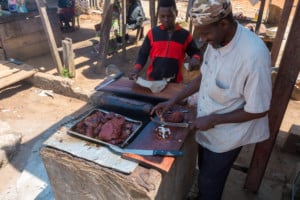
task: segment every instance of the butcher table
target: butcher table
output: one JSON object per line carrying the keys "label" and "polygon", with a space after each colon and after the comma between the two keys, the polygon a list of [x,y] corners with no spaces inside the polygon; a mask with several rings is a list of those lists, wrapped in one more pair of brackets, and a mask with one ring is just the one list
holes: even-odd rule
{"label": "butcher table", "polygon": [[[145,124],[136,137],[125,147],[133,149],[166,149],[171,148],[183,151],[185,155],[178,157],[124,155],[117,154],[111,151],[104,145],[95,143],[75,137],[67,133],[68,129],[76,122],[72,122],[66,124],[54,133],[44,144],[40,151],[41,156],[47,172],[55,198],[57,200],[66,200],[70,199],[83,200],[100,200],[149,199],[182,200],[188,193],[192,185],[195,178],[195,171],[197,152],[197,145],[194,139],[194,133],[186,128],[176,128],[172,127],[172,137],[176,138],[176,142],[171,143],[167,141],[151,142],[153,135],[151,131],[158,125],[151,121],[143,122]],[[173,91],[171,83],[166,92],[169,96],[162,96],[167,99],[174,95],[174,92],[178,92],[178,85],[174,85],[177,89]],[[186,114],[188,118],[192,118],[194,114],[192,111]],[[132,85],[129,81],[122,79],[118,81],[124,82],[128,85]],[[130,87],[129,90],[135,90]],[[142,89],[139,93],[143,93]],[[114,84],[121,84],[117,82]],[[180,139],[178,137],[182,135]]]}

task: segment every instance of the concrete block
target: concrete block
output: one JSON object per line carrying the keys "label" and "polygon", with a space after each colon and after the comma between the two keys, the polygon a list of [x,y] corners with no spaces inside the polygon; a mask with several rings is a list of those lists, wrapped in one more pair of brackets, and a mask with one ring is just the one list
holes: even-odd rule
{"label": "concrete block", "polygon": [[77,98],[81,100],[88,101],[92,93],[92,91],[88,91],[83,89],[78,86],[75,85],[74,80],[67,78],[56,76],[49,74],[37,72],[33,77],[26,79],[26,81],[32,84],[36,87],[46,90],[51,90],[55,93],[61,94],[67,96],[74,98]]}

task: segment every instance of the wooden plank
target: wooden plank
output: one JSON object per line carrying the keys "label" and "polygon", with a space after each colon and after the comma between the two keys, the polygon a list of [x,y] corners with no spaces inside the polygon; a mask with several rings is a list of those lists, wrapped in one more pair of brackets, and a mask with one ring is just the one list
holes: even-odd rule
{"label": "wooden plank", "polygon": [[[146,126],[130,144],[125,148],[132,149],[138,149],[161,150],[180,150],[182,147],[187,137],[190,132],[190,130],[186,128],[173,127],[169,127],[172,134],[166,139],[162,139],[157,135],[155,130],[159,125],[150,121]],[[149,167],[153,167],[161,171],[165,172],[169,172],[175,160],[175,157],[161,156],[143,156],[131,154],[123,154],[123,157],[137,161],[141,164]],[[194,111],[189,109],[189,112],[185,114],[185,120],[183,121],[188,121],[192,119],[194,115]],[[187,109],[189,108],[184,108]]]}
{"label": "wooden plank", "polygon": [[46,33],[49,44],[51,54],[54,61],[57,67],[58,73],[61,74],[62,74],[63,70],[62,64],[57,48],[53,32],[48,17],[46,9],[46,5],[44,1],[40,0],[35,0],[38,9],[41,16],[42,26],[43,24],[45,35]]}
{"label": "wooden plank", "polygon": [[19,69],[13,68],[15,69],[1,70],[0,73],[0,79],[4,78],[13,74],[22,71]]}
{"label": "wooden plank", "polygon": [[300,19],[300,3],[298,2],[289,35],[280,65],[278,73],[274,87],[273,92],[269,114],[270,138],[266,141],[257,144],[254,151],[246,179],[244,187],[250,191],[257,192],[261,183],[263,177],[278,133],[292,92],[300,69],[300,24],[297,19]]}
{"label": "wooden plank", "polygon": [[281,46],[282,42],[286,29],[290,15],[294,0],[286,0],[284,6],[280,20],[278,25],[278,29],[273,44],[272,42],[271,57],[271,65],[275,67],[276,63]]}
{"label": "wooden plank", "polygon": [[15,83],[30,77],[36,73],[38,71],[34,70],[22,71],[24,70],[20,71],[10,76],[4,77],[6,78],[1,78],[0,81],[0,89],[1,89]]}
{"label": "wooden plank", "polygon": [[4,65],[10,62],[11,61],[5,60],[0,60],[0,68],[2,63],[2,65]]}
{"label": "wooden plank", "polygon": [[24,63],[19,65],[16,64],[11,62],[12,61],[3,61],[5,62],[0,62],[0,69],[1,71],[14,69],[21,70],[31,70],[35,68],[29,65]]}

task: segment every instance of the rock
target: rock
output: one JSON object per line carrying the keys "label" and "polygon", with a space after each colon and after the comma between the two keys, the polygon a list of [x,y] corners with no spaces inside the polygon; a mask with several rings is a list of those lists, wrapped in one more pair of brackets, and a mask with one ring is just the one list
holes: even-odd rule
{"label": "rock", "polygon": [[22,137],[21,133],[18,133],[11,130],[9,125],[6,122],[0,121],[0,168],[9,162],[10,159],[14,156],[21,141],[21,137]]}
{"label": "rock", "polygon": [[4,133],[10,130],[10,128],[9,124],[3,121],[0,121],[0,134],[1,136],[3,132]]}

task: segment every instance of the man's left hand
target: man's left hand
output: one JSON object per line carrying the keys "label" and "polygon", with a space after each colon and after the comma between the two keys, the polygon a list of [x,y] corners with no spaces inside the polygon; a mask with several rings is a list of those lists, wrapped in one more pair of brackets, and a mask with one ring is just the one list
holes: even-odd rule
{"label": "man's left hand", "polygon": [[200,117],[196,119],[192,122],[191,129],[201,130],[204,131],[209,129],[214,128],[215,124],[214,125],[214,120],[212,115],[208,116],[206,116]]}

